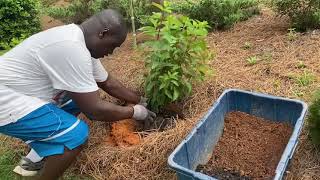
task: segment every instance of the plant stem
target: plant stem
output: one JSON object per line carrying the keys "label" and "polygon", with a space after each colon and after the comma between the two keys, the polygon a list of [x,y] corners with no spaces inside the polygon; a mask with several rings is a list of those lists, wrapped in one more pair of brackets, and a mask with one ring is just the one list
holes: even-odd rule
{"label": "plant stem", "polygon": [[164,12],[161,12],[161,16],[160,23],[158,27],[157,41],[158,39],[159,41],[160,37],[161,27],[163,22],[164,16]]}
{"label": "plant stem", "polygon": [[130,5],[131,19],[132,24],[133,38],[133,47],[136,48],[137,46],[136,32],[135,27],[135,23],[134,18],[135,20],[134,15],[133,4],[133,0],[130,0]]}

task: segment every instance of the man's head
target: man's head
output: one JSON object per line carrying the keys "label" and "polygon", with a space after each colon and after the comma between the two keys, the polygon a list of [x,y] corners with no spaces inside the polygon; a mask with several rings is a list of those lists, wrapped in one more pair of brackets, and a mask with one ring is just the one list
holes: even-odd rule
{"label": "man's head", "polygon": [[108,54],[112,54],[113,50],[118,47],[123,43],[126,38],[127,34],[127,28],[124,21],[122,16],[115,10],[108,9],[102,11],[83,22],[80,26],[83,32],[85,37],[86,45],[90,52],[92,57],[97,58],[101,58]]}

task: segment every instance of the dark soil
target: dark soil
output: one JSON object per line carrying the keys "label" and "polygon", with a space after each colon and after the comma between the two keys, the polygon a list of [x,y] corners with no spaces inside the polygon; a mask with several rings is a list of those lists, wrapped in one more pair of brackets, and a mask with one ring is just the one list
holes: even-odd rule
{"label": "dark soil", "polygon": [[273,179],[275,170],[292,132],[292,127],[286,123],[278,123],[270,121],[240,112],[230,112],[225,119],[225,126],[223,134],[218,143],[209,162],[205,165],[199,165],[196,170],[220,179],[237,180],[258,179]]}
{"label": "dark soil", "polygon": [[175,127],[175,120],[179,118],[180,119],[184,119],[184,114],[183,116],[182,109],[183,111],[181,104],[169,104],[160,110],[157,114],[157,116],[152,123],[148,124],[138,124],[137,130],[140,131],[153,131],[155,130],[160,131],[164,131],[168,129],[171,129]]}

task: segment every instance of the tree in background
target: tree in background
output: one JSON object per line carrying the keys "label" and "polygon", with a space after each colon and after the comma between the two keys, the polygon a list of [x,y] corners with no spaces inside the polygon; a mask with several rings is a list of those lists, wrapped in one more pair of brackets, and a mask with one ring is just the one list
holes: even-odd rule
{"label": "tree in background", "polygon": [[39,6],[40,4],[38,0],[1,0],[0,3],[0,50],[7,50],[13,47],[18,44],[24,39],[33,34],[40,31]]}

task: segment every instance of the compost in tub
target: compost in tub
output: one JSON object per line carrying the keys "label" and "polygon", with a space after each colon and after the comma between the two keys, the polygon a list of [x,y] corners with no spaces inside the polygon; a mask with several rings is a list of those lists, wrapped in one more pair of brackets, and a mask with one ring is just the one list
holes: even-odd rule
{"label": "compost in tub", "polygon": [[170,156],[168,160],[169,166],[176,171],[178,178],[183,180],[194,179],[257,179],[261,178],[274,179],[281,179],[284,173],[289,161],[292,157],[297,144],[307,110],[307,105],[301,101],[246,91],[230,89],[225,91],[218,99],[208,112],[192,131],[178,146]]}

